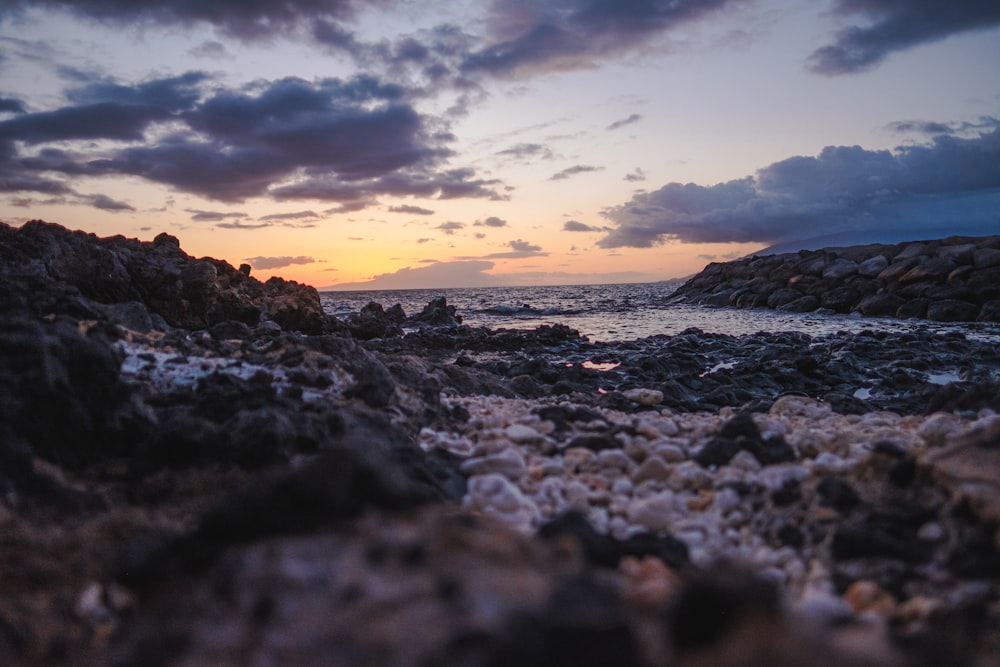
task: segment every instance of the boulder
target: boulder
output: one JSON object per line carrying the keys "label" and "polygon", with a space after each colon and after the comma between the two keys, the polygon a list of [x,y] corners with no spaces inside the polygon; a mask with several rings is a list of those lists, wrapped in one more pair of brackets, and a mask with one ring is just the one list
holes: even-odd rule
{"label": "boulder", "polygon": [[938,257],[932,257],[924,260],[901,276],[899,278],[899,282],[904,284],[907,283],[927,281],[943,281],[956,267],[956,263],[949,259]]}
{"label": "boulder", "polygon": [[889,266],[888,259],[883,255],[877,255],[860,263],[857,270],[858,274],[867,277],[873,277],[877,276]]}
{"label": "boulder", "polygon": [[859,264],[854,261],[842,258],[838,258],[825,267],[822,273],[822,278],[825,280],[835,281],[842,280],[858,273]]}
{"label": "boulder", "polygon": [[928,304],[926,317],[931,320],[945,322],[966,322],[975,321],[978,315],[979,307],[969,302],[952,299],[939,300]]}
{"label": "boulder", "polygon": [[902,298],[894,294],[882,292],[864,297],[857,306],[856,310],[866,316],[883,317],[894,316],[898,310],[906,301]]}
{"label": "boulder", "polygon": [[1000,322],[1000,300],[991,300],[984,303],[980,310],[977,320],[984,322]]}
{"label": "boulder", "polygon": [[973,263],[976,268],[986,268],[1000,266],[1000,249],[988,248],[981,248],[973,252]]}
{"label": "boulder", "polygon": [[918,318],[922,318],[926,317],[928,305],[931,303],[929,299],[923,298],[915,298],[907,301],[897,309],[895,316],[901,319]]}

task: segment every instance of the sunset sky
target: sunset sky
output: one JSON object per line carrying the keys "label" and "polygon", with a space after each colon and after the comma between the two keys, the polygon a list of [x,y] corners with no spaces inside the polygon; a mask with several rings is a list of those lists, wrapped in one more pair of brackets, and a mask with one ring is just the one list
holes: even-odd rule
{"label": "sunset sky", "polygon": [[772,245],[788,248],[1000,232],[1000,1],[985,0],[255,0],[0,0],[0,220],[17,225],[35,217],[96,233],[151,239],[161,231],[176,235],[187,253],[251,264],[258,278],[277,275],[324,287],[384,288],[651,281],[693,274],[709,261],[735,258]]}

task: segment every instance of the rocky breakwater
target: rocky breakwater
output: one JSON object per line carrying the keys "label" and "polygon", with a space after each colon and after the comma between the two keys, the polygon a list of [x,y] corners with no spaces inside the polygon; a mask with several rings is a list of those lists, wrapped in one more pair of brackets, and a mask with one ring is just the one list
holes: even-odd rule
{"label": "rocky breakwater", "polygon": [[679,288],[673,295],[674,301],[719,306],[769,308],[792,312],[827,311],[841,313],[855,312],[868,316],[913,317],[945,322],[1000,322],[1000,236],[983,237],[956,237],[891,245],[879,244],[750,257],[730,262],[711,264]]}

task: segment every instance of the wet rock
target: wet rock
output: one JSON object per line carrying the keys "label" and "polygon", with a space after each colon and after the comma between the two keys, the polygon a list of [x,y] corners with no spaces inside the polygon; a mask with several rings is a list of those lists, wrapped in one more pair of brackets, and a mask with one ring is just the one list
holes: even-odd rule
{"label": "wet rock", "polygon": [[457,327],[462,321],[461,317],[456,314],[456,308],[447,304],[446,298],[442,296],[436,298],[427,304],[421,312],[408,320],[410,323],[428,325],[438,327]]}
{"label": "wet rock", "polygon": [[926,318],[935,321],[952,322],[975,321],[979,310],[978,306],[969,302],[950,299],[946,299],[941,301],[933,301],[927,306]]}

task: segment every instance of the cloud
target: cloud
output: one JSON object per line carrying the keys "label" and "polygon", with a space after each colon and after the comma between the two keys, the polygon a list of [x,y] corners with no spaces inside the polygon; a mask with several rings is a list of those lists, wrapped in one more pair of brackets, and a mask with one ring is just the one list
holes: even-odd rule
{"label": "cloud", "polygon": [[305,210],[303,211],[272,214],[266,215],[258,218],[259,221],[279,221],[298,220],[319,218],[320,216],[312,210]]}
{"label": "cloud", "polygon": [[282,268],[294,265],[300,265],[311,264],[316,262],[315,258],[304,256],[291,257],[289,256],[282,256],[272,257],[260,256],[258,257],[245,258],[245,261],[251,265],[254,269],[267,270]]}
{"label": "cloud", "polygon": [[217,41],[209,40],[190,50],[191,54],[198,58],[217,59],[222,59],[229,56],[229,52],[223,44]]}
{"label": "cloud", "polygon": [[432,289],[454,287],[475,287],[494,286],[498,284],[497,278],[485,273],[495,266],[494,262],[479,260],[469,261],[437,262],[417,268],[406,267],[395,272],[376,275],[370,281],[337,284],[331,289]]}
{"label": "cloud", "polygon": [[554,154],[549,148],[541,144],[533,143],[519,143],[508,148],[497,152],[496,155],[519,160],[528,160],[532,159],[547,160],[554,159]]}
{"label": "cloud", "polygon": [[550,253],[543,251],[541,247],[523,240],[517,239],[504,244],[511,250],[493,253],[477,257],[462,257],[457,259],[466,260],[518,259],[534,257],[544,257],[549,255]]}
{"label": "cloud", "polygon": [[943,233],[962,234],[996,234],[1000,204],[1000,121],[993,121],[994,127],[967,139],[939,134],[926,144],[901,146],[892,151],[869,151],[857,146],[824,148],[817,157],[794,157],[766,166],[752,176],[710,186],[670,183],[655,191],[636,194],[629,202],[606,210],[605,215],[617,225],[598,243],[602,247],[649,247],[671,239],[695,243],[732,242],[774,243],[840,233],[883,232],[883,237],[895,236],[900,240]]}
{"label": "cloud", "polygon": [[642,169],[637,167],[634,171],[625,175],[623,180],[630,182],[640,182],[645,181],[647,177],[645,171]]}
{"label": "cloud", "polygon": [[277,200],[312,199],[340,202],[342,210],[354,211],[372,205],[378,195],[504,200],[499,179],[482,179],[470,168],[441,168],[450,151],[445,144],[455,138],[445,131],[430,131],[432,123],[405,101],[406,89],[368,76],[308,81],[292,77],[271,81],[258,81],[238,89],[206,86],[211,79],[202,72],[190,72],[179,76],[152,80],[129,86],[80,74],[81,84],[65,92],[71,103],[56,109],[16,115],[0,122],[0,191],[72,192],[65,179],[82,176],[132,176],[214,200],[236,202],[259,196]]}
{"label": "cloud", "polygon": [[838,32],[834,43],[817,49],[809,57],[809,67],[815,72],[827,75],[849,74],[868,70],[882,63],[890,54],[921,44],[939,40],[960,32],[1000,26],[1000,4],[992,0],[971,0],[964,2],[944,2],[937,0],[836,0],[834,13],[847,17],[863,17],[870,22],[865,26],[852,25]]}
{"label": "cloud", "polygon": [[516,76],[544,72],[594,67],[599,59],[640,49],[665,33],[709,16],[729,7],[740,7],[741,0],[649,0],[641,2],[622,2],[618,0],[538,0],[532,3],[521,0],[494,0],[487,23],[491,44],[468,55],[461,66],[465,73],[499,76]]}
{"label": "cloud", "polygon": [[215,227],[231,230],[256,230],[273,227],[273,223],[268,222],[260,223],[249,223],[237,220],[232,222],[219,222]]}
{"label": "cloud", "polygon": [[0,19],[6,13],[26,7],[45,6],[60,8],[82,17],[113,24],[128,25],[138,22],[165,25],[191,25],[197,23],[211,24],[224,34],[246,40],[262,39],[275,34],[292,32],[314,20],[322,19],[340,21],[351,17],[358,2],[354,0],[282,0],[271,2],[248,2],[244,0],[213,0],[201,2],[186,0],[165,0],[156,2],[129,0],[89,0],[82,2],[75,0],[7,0],[5,9],[0,11]]}
{"label": "cloud", "polygon": [[473,226],[483,226],[495,228],[507,227],[507,221],[495,216],[491,216],[481,221],[477,221]]}
{"label": "cloud", "polygon": [[576,220],[567,220],[563,226],[563,231],[576,232],[592,232],[603,231],[603,228],[591,226]]}
{"label": "cloud", "polygon": [[247,214],[243,212],[230,212],[208,211],[196,209],[185,209],[185,211],[192,214],[191,220],[197,222],[217,222],[232,218],[248,218]]}
{"label": "cloud", "polygon": [[569,179],[572,176],[584,173],[597,171],[601,171],[605,168],[586,165],[575,165],[562,170],[551,176],[548,180],[553,181]]}
{"label": "cloud", "polygon": [[110,212],[129,211],[135,211],[136,209],[128,203],[115,200],[103,194],[97,194],[85,197],[93,207]]}
{"label": "cloud", "polygon": [[638,122],[643,118],[640,114],[633,113],[626,118],[618,120],[608,125],[606,129],[610,131],[616,130]]}
{"label": "cloud", "polygon": [[389,212],[426,216],[432,215],[436,212],[434,210],[412,205],[399,205],[397,206],[393,206],[389,208]]}
{"label": "cloud", "polygon": [[434,228],[441,231],[447,235],[453,235],[455,232],[464,228],[466,224],[459,222],[450,221],[440,224]]}
{"label": "cloud", "polygon": [[22,101],[14,98],[0,98],[0,112],[13,113],[24,113],[26,110]]}

